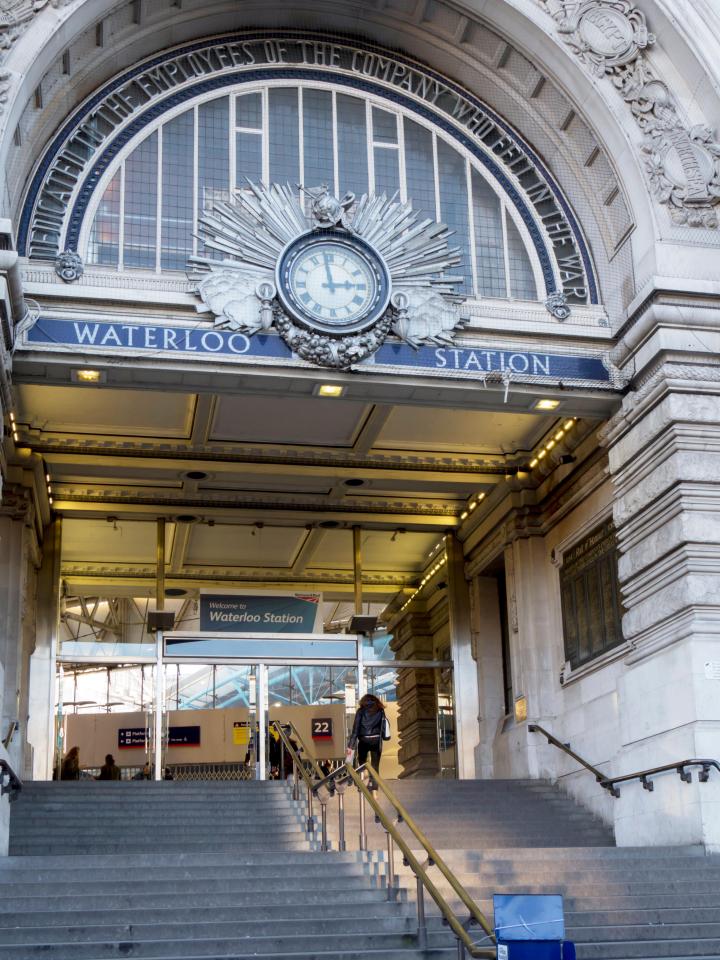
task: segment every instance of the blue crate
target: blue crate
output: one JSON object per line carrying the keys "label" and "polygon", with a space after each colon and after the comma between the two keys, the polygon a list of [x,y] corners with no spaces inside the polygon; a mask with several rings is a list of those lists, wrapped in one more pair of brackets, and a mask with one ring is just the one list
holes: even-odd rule
{"label": "blue crate", "polygon": [[494,895],[495,932],[498,944],[498,960],[575,960],[575,949],[572,943],[565,940],[563,898],[559,895],[519,895]]}
{"label": "blue crate", "polygon": [[576,956],[574,944],[568,941],[556,941],[522,940],[505,942],[498,940],[498,960],[575,960]]}

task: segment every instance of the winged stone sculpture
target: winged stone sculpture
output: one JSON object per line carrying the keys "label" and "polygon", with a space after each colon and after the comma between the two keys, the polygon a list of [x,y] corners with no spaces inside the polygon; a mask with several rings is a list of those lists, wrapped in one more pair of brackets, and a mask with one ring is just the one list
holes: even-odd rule
{"label": "winged stone sculpture", "polygon": [[[358,200],[349,192],[339,201],[325,185],[309,189],[278,184],[267,187],[250,182],[231,200],[213,200],[199,220],[199,236],[206,254],[191,258],[190,264],[201,302],[196,309],[214,315],[214,326],[251,335],[273,327],[299,357],[324,366],[347,368],[371,356],[391,333],[416,348],[424,343],[448,344],[454,331],[463,325],[458,308],[463,299],[454,290],[462,278],[447,273],[460,263],[459,250],[449,246],[450,231],[446,225],[423,217],[395,196],[362,195]],[[277,298],[277,266],[287,248],[301,237],[323,236],[323,231],[336,240],[361,243],[378,257],[388,275],[391,293],[386,311],[366,328],[338,331],[314,327]],[[348,279],[333,281],[329,271],[324,288],[336,289],[353,286]]]}

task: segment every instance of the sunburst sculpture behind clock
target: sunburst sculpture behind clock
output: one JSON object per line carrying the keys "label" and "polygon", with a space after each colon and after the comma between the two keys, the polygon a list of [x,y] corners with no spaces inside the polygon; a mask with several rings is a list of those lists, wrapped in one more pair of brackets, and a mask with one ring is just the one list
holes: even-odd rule
{"label": "sunburst sculpture behind clock", "polygon": [[452,342],[452,331],[463,325],[457,305],[464,299],[454,292],[462,278],[447,273],[461,262],[458,249],[449,247],[450,232],[446,225],[423,217],[395,197],[363,195],[357,202],[351,193],[338,201],[325,186],[310,190],[283,185],[259,186],[249,182],[231,201],[214,201],[199,219],[199,236],[210,256],[190,258],[199,297],[198,311],[213,313],[216,327],[236,330],[248,335],[274,328],[298,357],[322,366],[346,369],[372,355],[391,333],[412,345]]}

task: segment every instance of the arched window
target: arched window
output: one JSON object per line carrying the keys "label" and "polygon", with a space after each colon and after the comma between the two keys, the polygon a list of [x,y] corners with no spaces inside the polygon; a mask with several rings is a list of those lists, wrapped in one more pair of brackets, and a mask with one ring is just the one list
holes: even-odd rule
{"label": "arched window", "polygon": [[538,300],[542,286],[535,255],[516,212],[477,163],[441,131],[379,99],[360,98],[326,84],[243,86],[240,91],[200,102],[166,120],[129,148],[108,174],[86,243],[86,262],[128,270],[183,271],[190,255],[206,253],[197,237],[197,218],[213,199],[227,199],[248,180],[299,183],[312,188],[326,182],[336,194],[397,193],[428,217],[449,224],[462,253],[462,291],[469,296]]}

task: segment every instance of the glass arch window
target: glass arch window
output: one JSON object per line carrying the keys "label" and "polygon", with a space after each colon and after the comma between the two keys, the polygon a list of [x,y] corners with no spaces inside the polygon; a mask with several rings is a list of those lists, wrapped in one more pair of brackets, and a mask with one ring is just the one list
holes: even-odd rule
{"label": "glass arch window", "polygon": [[326,182],[338,196],[351,193],[397,194],[431,219],[447,222],[462,253],[462,265],[454,272],[462,278],[462,291],[468,296],[538,300],[539,294],[533,260],[522,231],[507,205],[476,164],[445,135],[386,105],[325,86],[296,84],[292,86],[271,85],[209,99],[161,123],[127,154],[115,169],[98,204],[88,238],[86,262],[124,269],[147,269],[157,272],[185,270],[190,255],[208,255],[197,235],[197,219],[214,199],[228,199],[247,181],[302,183],[311,188]]}

